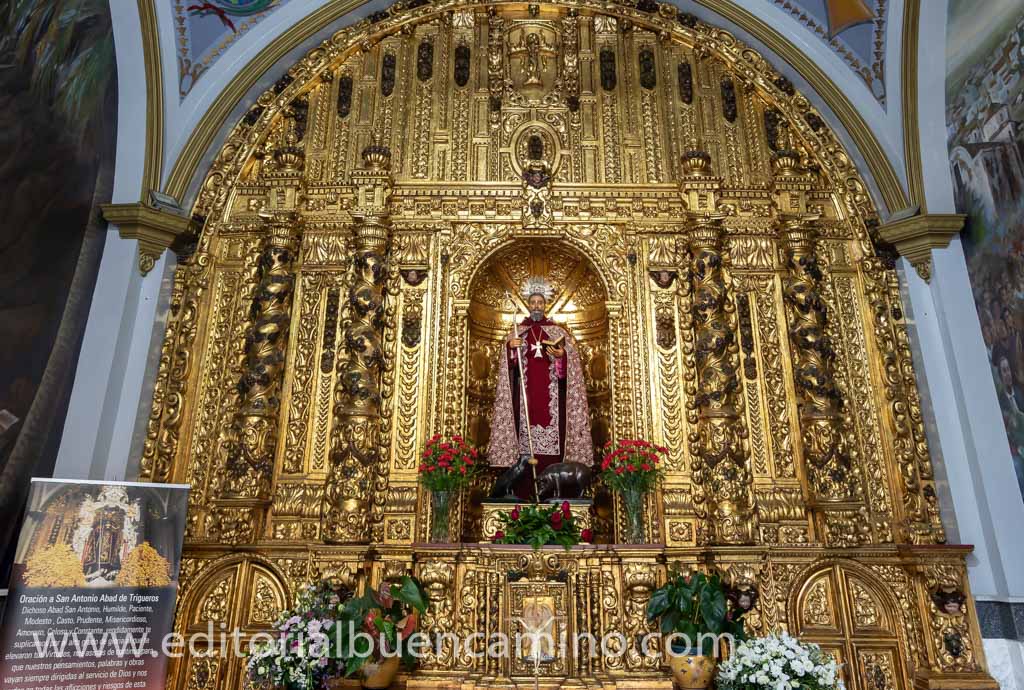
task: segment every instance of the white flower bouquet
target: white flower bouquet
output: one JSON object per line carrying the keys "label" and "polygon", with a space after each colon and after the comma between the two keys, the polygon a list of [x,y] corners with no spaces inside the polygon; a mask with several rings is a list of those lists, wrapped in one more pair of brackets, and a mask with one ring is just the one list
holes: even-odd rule
{"label": "white flower bouquet", "polygon": [[320,581],[300,588],[294,610],[283,611],[273,626],[273,632],[260,642],[255,641],[250,648],[247,664],[248,675],[254,686],[280,688],[284,690],[318,690],[325,687],[327,679],[343,674],[345,659],[339,647],[343,610],[350,593],[340,586],[328,581]]}
{"label": "white flower bouquet", "polygon": [[739,643],[730,658],[719,665],[717,680],[717,690],[844,690],[844,684],[839,675],[839,664],[816,644],[804,643],[784,633],[780,635],[750,639]]}

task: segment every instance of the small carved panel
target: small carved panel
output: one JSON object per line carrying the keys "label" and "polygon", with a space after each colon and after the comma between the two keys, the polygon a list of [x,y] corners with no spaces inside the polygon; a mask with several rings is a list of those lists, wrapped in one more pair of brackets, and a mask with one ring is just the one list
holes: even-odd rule
{"label": "small carved panel", "polygon": [[433,74],[434,47],[432,42],[428,40],[423,40],[419,45],[417,51],[417,79],[422,82],[430,80]]}
{"label": "small carved panel", "polygon": [[381,94],[385,97],[389,97],[393,93],[396,82],[396,68],[397,60],[396,55],[392,52],[386,52],[382,60],[380,83]]}
{"label": "small carved panel", "polygon": [[347,118],[351,111],[353,91],[353,80],[351,75],[345,74],[339,78],[338,83],[337,113],[340,118]]}
{"label": "small carved panel", "polygon": [[830,570],[814,578],[805,588],[799,612],[802,627],[819,629],[824,628],[839,631],[839,623],[834,595],[835,589]]}
{"label": "small carved panel", "polygon": [[466,86],[469,81],[470,76],[471,58],[471,48],[467,45],[461,44],[455,47],[455,53],[453,77],[457,86],[461,88]]}
{"label": "small carved panel", "polygon": [[692,65],[687,61],[679,63],[677,70],[679,97],[682,102],[688,105],[693,103],[693,86]]}

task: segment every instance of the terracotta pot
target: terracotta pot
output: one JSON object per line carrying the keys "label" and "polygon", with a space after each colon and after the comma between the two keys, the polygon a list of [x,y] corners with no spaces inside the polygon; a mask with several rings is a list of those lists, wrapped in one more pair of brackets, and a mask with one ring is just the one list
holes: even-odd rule
{"label": "terracotta pot", "polygon": [[691,653],[699,650],[691,650],[669,651],[669,664],[674,676],[677,686],[683,690],[706,690],[712,683],[717,665],[717,661],[714,657]]}
{"label": "terracotta pot", "polygon": [[397,656],[392,656],[381,660],[380,662],[371,661],[366,663],[363,667],[362,687],[370,689],[381,690],[390,687],[398,672],[401,659]]}

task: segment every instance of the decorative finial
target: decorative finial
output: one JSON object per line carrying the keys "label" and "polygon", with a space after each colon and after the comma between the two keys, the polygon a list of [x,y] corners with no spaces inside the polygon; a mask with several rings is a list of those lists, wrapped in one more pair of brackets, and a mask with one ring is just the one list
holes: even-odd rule
{"label": "decorative finial", "polygon": [[383,142],[379,133],[375,132],[371,138],[371,143],[364,148],[362,152],[362,156],[365,166],[371,170],[389,170],[391,162],[391,151]]}
{"label": "decorative finial", "polygon": [[706,152],[695,147],[684,152],[681,158],[684,174],[688,176],[701,176],[706,175],[710,172],[711,156]]}
{"label": "decorative finial", "polygon": [[798,175],[803,172],[800,165],[801,155],[797,149],[795,140],[789,123],[781,120],[778,124],[776,139],[778,149],[772,159],[772,164],[777,175],[784,176],[791,176]]}
{"label": "decorative finial", "polygon": [[296,172],[301,171],[304,163],[304,153],[302,149],[298,144],[298,138],[294,131],[289,131],[285,136],[285,144],[274,150],[273,157],[278,166],[278,169],[283,172]]}

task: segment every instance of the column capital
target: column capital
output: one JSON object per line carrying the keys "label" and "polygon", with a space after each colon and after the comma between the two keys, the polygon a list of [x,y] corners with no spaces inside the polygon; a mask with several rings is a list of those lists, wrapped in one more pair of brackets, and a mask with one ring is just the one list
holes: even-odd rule
{"label": "column capital", "polygon": [[930,283],[932,266],[931,249],[947,247],[951,241],[964,227],[965,216],[961,214],[921,214],[889,222],[880,226],[877,231],[879,238],[895,247],[896,251],[912,265],[923,280]]}
{"label": "column capital", "polygon": [[189,236],[192,220],[188,216],[154,207],[140,202],[129,203],[107,204],[101,205],[101,212],[105,220],[117,226],[119,234],[123,239],[133,239],[138,241],[138,266],[140,273],[144,276],[151,270],[164,251],[173,247],[181,240]]}

